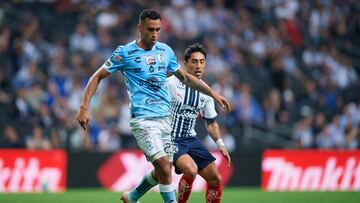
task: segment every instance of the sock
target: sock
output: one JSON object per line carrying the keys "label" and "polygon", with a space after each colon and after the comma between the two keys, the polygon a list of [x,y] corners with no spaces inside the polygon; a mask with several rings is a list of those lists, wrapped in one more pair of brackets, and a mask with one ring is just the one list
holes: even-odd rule
{"label": "sock", "polygon": [[176,194],[174,186],[170,184],[170,185],[159,184],[159,189],[162,197],[165,203],[177,203],[176,198]]}
{"label": "sock", "polygon": [[130,191],[130,196],[133,201],[137,201],[139,199],[148,191],[153,187],[158,184],[156,180],[152,177],[151,172],[152,171],[147,172],[140,182],[136,185],[137,186]]}
{"label": "sock", "polygon": [[208,184],[206,194],[206,203],[220,203],[221,198],[222,194],[222,189],[221,185],[215,186],[209,186]]}
{"label": "sock", "polygon": [[178,203],[186,203],[189,198],[192,189],[192,185],[195,179],[192,178],[188,176],[182,175],[182,176],[179,182],[178,189]]}

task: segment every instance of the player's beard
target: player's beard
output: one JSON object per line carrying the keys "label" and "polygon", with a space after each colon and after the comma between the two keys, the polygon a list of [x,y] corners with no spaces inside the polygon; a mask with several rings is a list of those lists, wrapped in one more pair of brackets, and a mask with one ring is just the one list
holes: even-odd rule
{"label": "player's beard", "polygon": [[150,39],[150,40],[145,41],[144,39],[144,44],[147,48],[148,49],[153,49],[151,48],[155,45],[156,41],[154,41]]}
{"label": "player's beard", "polygon": [[154,46],[156,43],[157,39],[151,39],[150,42],[151,46]]}

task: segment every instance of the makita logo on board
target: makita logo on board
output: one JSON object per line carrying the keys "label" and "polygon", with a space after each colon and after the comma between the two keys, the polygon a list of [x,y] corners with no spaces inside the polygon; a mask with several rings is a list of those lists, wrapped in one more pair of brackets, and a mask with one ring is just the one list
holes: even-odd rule
{"label": "makita logo on board", "polygon": [[270,191],[360,191],[360,158],[359,153],[352,154],[350,153],[343,154],[345,153],[328,152],[317,154],[315,151],[312,157],[310,153],[305,155],[300,152],[296,153],[292,152],[288,155],[285,151],[283,156],[267,154],[263,157],[262,166],[262,173],[263,177],[262,184],[263,189]]}
{"label": "makita logo on board", "polygon": [[64,191],[66,186],[66,164],[67,158],[65,152],[60,150],[46,151],[9,150],[0,150],[0,193],[9,192],[57,192]]}
{"label": "makita logo on board", "polygon": [[39,159],[35,158],[30,159],[27,163],[23,158],[19,158],[14,161],[14,165],[10,167],[5,167],[1,158],[0,161],[0,192],[38,192],[46,190],[49,191],[56,191],[59,189],[59,185],[61,176],[61,169],[53,167],[48,167],[40,168],[40,163]]}

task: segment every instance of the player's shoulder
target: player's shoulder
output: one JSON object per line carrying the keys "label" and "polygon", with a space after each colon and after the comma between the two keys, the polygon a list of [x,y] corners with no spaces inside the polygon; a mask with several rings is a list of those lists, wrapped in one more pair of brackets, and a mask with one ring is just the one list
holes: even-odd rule
{"label": "player's shoulder", "polygon": [[136,44],[136,40],[134,40],[126,44],[124,44],[118,45],[117,50],[120,50],[128,52],[130,50],[136,49],[137,48]]}
{"label": "player's shoulder", "polygon": [[166,79],[168,80],[166,81],[171,82],[176,82],[180,80],[174,75],[172,75]]}
{"label": "player's shoulder", "polygon": [[213,101],[213,98],[210,96],[202,92],[199,92],[201,97],[208,101]]}
{"label": "player's shoulder", "polygon": [[169,51],[173,51],[171,47],[165,43],[161,42],[157,42],[155,46],[155,49],[159,51],[163,51],[165,52]]}
{"label": "player's shoulder", "polygon": [[182,87],[183,85],[181,81],[174,75],[171,76],[167,78],[167,83],[168,87],[172,89],[176,89],[176,88],[181,86]]}

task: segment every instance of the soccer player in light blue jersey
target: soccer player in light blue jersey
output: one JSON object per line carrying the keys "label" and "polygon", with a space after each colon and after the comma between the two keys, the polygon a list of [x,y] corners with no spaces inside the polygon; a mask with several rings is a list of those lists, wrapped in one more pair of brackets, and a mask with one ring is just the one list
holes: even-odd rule
{"label": "soccer player in light blue jersey", "polygon": [[156,10],[146,9],[140,13],[138,25],[138,30],[141,38],[124,45],[119,46],[112,55],[91,77],[85,89],[78,114],[76,118],[83,129],[87,131],[87,125],[89,121],[88,110],[89,103],[101,80],[118,71],[124,76],[130,100],[130,109],[131,115],[130,126],[138,145],[149,161],[153,164],[154,168],[153,172],[147,173],[137,187],[129,192],[123,193],[121,199],[127,203],[136,202],[149,188],[158,183],[161,195],[165,203],[176,203],[176,198],[175,189],[172,184],[171,173],[171,164],[174,152],[171,137],[171,118],[169,109],[170,105],[170,97],[166,80],[166,70],[170,71],[182,82],[186,85],[192,88],[200,91],[210,96],[225,109],[230,110],[230,104],[226,99],[215,92],[204,83],[195,77],[187,73],[181,68],[173,51],[168,45],[158,42],[161,26],[161,16]]}

